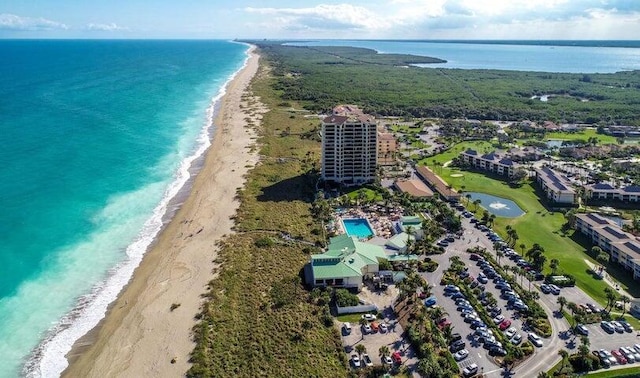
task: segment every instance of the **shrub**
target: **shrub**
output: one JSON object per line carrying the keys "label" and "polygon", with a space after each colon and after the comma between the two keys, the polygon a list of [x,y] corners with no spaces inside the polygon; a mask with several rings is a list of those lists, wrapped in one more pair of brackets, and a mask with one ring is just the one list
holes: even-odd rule
{"label": "shrub", "polygon": [[274,242],[270,237],[266,236],[268,237],[264,237],[257,239],[254,243],[254,244],[256,247],[263,248],[270,247],[274,245]]}
{"label": "shrub", "polygon": [[335,292],[335,297],[337,306],[342,307],[350,306],[354,306],[358,305],[359,301],[358,296],[350,292],[346,289],[337,289]]}

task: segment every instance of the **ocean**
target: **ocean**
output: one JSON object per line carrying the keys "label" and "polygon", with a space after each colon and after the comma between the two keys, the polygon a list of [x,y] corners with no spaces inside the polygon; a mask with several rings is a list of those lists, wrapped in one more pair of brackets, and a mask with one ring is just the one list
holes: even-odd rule
{"label": "ocean", "polygon": [[290,42],[287,44],[306,46],[349,46],[373,49],[381,53],[399,53],[433,57],[443,59],[448,62],[440,64],[427,64],[418,66],[436,68],[481,69],[491,69],[525,71],[573,73],[612,73],[622,71],[640,70],[640,41],[514,41],[510,40],[478,41],[461,40],[443,41],[432,40],[416,41],[364,40],[318,40]]}
{"label": "ocean", "polygon": [[170,202],[189,179],[191,166],[208,148],[216,102],[223,93],[225,84],[242,66],[246,58],[247,45],[223,41],[171,41],[1,40],[0,45],[0,189],[0,310],[0,377],[33,376],[55,377],[67,366],[64,356],[75,340],[91,329],[104,315],[107,307],[126,283],[171,210]]}

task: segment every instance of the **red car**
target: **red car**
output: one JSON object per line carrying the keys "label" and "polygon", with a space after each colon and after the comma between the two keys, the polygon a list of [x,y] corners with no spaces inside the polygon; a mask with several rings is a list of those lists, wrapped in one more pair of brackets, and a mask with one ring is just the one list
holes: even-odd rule
{"label": "red car", "polygon": [[394,362],[394,363],[399,364],[403,363],[402,362],[402,358],[400,354],[400,352],[396,351],[392,353],[391,357]]}
{"label": "red car", "polygon": [[620,351],[616,350],[612,350],[611,353],[617,360],[619,363],[620,364],[625,364],[627,363],[627,359],[625,357]]}
{"label": "red car", "polygon": [[499,325],[499,329],[503,331],[509,328],[511,325],[512,324],[510,320],[508,319],[504,319]]}

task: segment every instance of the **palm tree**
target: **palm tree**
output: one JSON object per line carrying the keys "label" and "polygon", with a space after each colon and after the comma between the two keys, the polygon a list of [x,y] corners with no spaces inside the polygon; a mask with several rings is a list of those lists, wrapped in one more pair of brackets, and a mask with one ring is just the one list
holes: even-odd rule
{"label": "palm tree", "polygon": [[618,297],[617,293],[612,289],[610,288],[605,288],[604,290],[607,300],[607,305],[605,309],[609,307],[609,312],[612,310],[615,303]]}
{"label": "palm tree", "polygon": [[497,250],[496,254],[497,258],[497,262],[499,266],[500,265],[500,261],[501,259],[504,255],[503,251]]}
{"label": "palm tree", "polygon": [[390,350],[388,346],[386,345],[382,345],[379,349],[379,355],[382,359],[383,358],[390,355]]}
{"label": "palm tree", "polygon": [[522,252],[523,254],[526,248],[526,244],[522,243],[519,246]]}
{"label": "palm tree", "polygon": [[355,350],[358,354],[360,358],[362,358],[362,354],[366,353],[367,350],[365,345],[361,344],[357,344],[355,347]]}
{"label": "palm tree", "polygon": [[559,352],[558,350],[558,354],[562,359],[561,363],[562,362],[560,371],[562,371],[563,370],[567,360],[568,360],[569,354],[567,350],[563,349],[562,348]]}
{"label": "palm tree", "polygon": [[465,196],[465,198],[467,199],[467,203],[468,205],[471,201],[471,194],[467,193]]}
{"label": "palm tree", "polygon": [[560,312],[562,312],[564,308],[565,304],[566,306],[568,302],[567,300],[564,296],[560,296],[557,298],[557,302],[560,306]]}
{"label": "palm tree", "polygon": [[493,226],[496,216],[495,214],[491,214],[489,217],[489,222],[490,226]]}
{"label": "palm tree", "polygon": [[557,259],[551,259],[549,266],[552,270],[552,274],[555,275],[556,273],[556,271],[559,265],[559,260]]}
{"label": "palm tree", "polygon": [[476,212],[478,207],[482,202],[480,199],[477,199],[473,201],[474,206],[475,204],[474,211],[475,212]]}
{"label": "palm tree", "polygon": [[630,304],[630,298],[626,295],[622,295],[620,298],[620,299],[623,303],[623,309],[622,316],[624,316],[626,312],[626,306],[629,302]]}

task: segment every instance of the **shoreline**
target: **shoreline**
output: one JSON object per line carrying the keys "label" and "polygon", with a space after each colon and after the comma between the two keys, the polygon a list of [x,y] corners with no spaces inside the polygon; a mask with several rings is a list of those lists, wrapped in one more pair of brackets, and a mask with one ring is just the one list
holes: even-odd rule
{"label": "shoreline", "polygon": [[190,191],[173,217],[149,248],[133,276],[109,308],[105,317],[95,328],[75,342],[67,357],[69,365],[61,375],[66,377],[151,376],[155,377],[184,375],[191,365],[187,362],[194,347],[191,329],[196,323],[195,315],[200,311],[202,302],[201,294],[205,293],[209,281],[215,277],[217,243],[226,235],[230,233],[234,223],[232,219],[239,204],[235,199],[237,189],[243,186],[246,172],[258,162],[258,154],[250,149],[257,135],[247,124],[246,117],[259,121],[259,109],[249,108],[243,97],[258,68],[259,57],[255,52],[255,46],[251,46],[247,52],[248,57],[245,64],[228,83],[225,94],[218,103],[210,145],[194,179]]}

